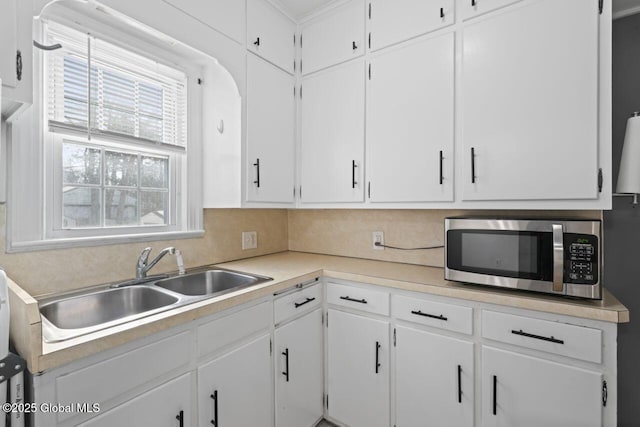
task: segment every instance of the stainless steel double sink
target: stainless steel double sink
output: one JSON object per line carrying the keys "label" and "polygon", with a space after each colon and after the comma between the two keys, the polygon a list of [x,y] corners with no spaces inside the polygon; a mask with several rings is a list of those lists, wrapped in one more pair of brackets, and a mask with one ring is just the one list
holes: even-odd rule
{"label": "stainless steel double sink", "polygon": [[43,338],[45,342],[59,342],[132,321],[178,307],[263,283],[272,280],[268,277],[211,267],[193,271],[187,274],[140,279],[117,283],[67,295],[43,299],[39,303],[43,327]]}

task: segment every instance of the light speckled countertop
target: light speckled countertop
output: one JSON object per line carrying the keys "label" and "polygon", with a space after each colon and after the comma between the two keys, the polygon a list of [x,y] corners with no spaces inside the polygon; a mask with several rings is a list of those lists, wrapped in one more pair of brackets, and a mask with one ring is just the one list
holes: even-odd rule
{"label": "light speckled countertop", "polygon": [[14,282],[10,281],[11,331],[12,341],[19,352],[26,359],[30,372],[41,372],[99,352],[238,305],[322,276],[330,278],[347,280],[480,302],[617,323],[629,322],[629,311],[606,289],[602,301],[568,299],[560,297],[467,285],[444,280],[442,268],[295,252],[283,252],[276,254],[218,264],[221,267],[272,277],[273,281],[153,315],[138,320],[59,343],[45,343],[42,339],[42,329],[37,300],[24,291]]}

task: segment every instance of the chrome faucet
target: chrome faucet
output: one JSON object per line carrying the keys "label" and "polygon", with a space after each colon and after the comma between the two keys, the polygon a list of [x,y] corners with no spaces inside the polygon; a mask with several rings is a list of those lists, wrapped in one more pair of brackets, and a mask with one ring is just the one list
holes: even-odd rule
{"label": "chrome faucet", "polygon": [[173,247],[164,248],[150,263],[148,260],[152,248],[148,247],[143,250],[138,259],[136,269],[136,279],[140,279],[145,278],[148,271],[154,266],[167,254],[172,254],[176,256],[180,276],[186,273],[185,272],[181,252]]}

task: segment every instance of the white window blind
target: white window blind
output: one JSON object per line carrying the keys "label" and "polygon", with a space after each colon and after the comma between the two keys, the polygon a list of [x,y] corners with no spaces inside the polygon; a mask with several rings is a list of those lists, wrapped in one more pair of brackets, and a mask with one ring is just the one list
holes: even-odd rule
{"label": "white window blind", "polygon": [[92,36],[49,21],[45,28],[47,42],[51,44],[60,43],[63,48],[46,53],[46,90],[48,119],[50,129],[73,129],[85,131],[90,135],[123,137],[140,142],[151,142],[186,148],[187,142],[187,87],[186,76],[183,72],[152,60]]}

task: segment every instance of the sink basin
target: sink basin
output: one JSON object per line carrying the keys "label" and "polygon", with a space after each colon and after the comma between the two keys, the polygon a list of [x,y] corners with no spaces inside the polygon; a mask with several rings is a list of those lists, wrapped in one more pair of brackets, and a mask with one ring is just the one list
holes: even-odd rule
{"label": "sink basin", "polygon": [[108,323],[144,313],[174,304],[179,298],[156,289],[148,287],[131,286],[122,288],[108,289],[93,293],[70,297],[46,303],[40,306],[40,311],[43,316],[56,327],[62,329],[80,329]]}
{"label": "sink basin", "polygon": [[220,294],[251,286],[271,280],[271,278],[226,270],[218,269],[212,269],[206,271],[179,276],[157,281],[154,285],[183,295],[196,296]]}

